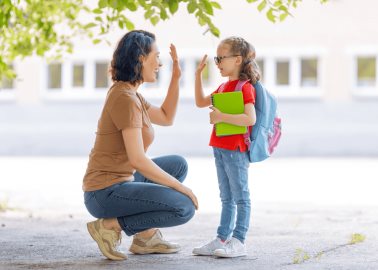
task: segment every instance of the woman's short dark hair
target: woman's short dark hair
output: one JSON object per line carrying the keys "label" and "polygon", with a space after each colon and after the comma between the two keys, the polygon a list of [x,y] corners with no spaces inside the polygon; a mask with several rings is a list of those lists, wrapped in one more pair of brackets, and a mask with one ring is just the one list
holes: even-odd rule
{"label": "woman's short dark hair", "polygon": [[124,35],[119,42],[115,51],[114,51],[110,69],[111,76],[113,81],[125,81],[129,82],[133,85],[140,82],[143,82],[142,71],[142,64],[140,60],[140,56],[147,56],[151,51],[152,45],[155,41],[155,35],[149,32],[141,30],[133,30]]}

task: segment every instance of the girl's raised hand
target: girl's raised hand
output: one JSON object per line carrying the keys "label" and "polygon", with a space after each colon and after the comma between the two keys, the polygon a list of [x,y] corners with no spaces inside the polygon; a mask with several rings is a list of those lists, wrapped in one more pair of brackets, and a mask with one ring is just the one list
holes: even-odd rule
{"label": "girl's raised hand", "polygon": [[170,46],[170,54],[173,62],[172,69],[172,77],[179,78],[180,78],[181,74],[181,69],[179,63],[179,59],[177,53],[176,48],[172,43]]}
{"label": "girl's raised hand", "polygon": [[204,55],[204,56],[201,61],[198,65],[196,71],[196,75],[201,75],[204,68],[205,68],[207,59],[207,55]]}

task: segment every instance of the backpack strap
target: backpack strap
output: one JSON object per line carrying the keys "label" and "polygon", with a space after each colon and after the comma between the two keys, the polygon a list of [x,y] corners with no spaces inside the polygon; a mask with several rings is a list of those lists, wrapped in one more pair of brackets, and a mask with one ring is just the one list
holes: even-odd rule
{"label": "backpack strap", "polygon": [[224,91],[225,85],[227,83],[222,83],[219,88],[218,91],[218,93],[222,93]]}
{"label": "backpack strap", "polygon": [[239,80],[236,86],[234,91],[242,91],[242,89],[244,85],[244,84],[248,82],[248,80],[244,80],[244,81]]}
{"label": "backpack strap", "polygon": [[[247,132],[244,134],[243,135],[244,141],[246,145],[248,150],[250,149],[251,142],[250,137],[250,130],[248,126],[247,128]],[[239,80],[235,88],[235,91],[242,91],[243,86],[248,82],[248,80],[244,80],[244,81]]]}

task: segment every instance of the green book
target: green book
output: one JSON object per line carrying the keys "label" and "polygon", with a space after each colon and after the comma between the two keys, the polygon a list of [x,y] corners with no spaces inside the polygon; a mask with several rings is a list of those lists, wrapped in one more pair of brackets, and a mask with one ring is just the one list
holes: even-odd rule
{"label": "green book", "polygon": [[[243,95],[241,91],[235,91],[237,92],[216,93],[212,95],[212,105],[219,110],[224,113],[231,114],[240,114],[244,113],[244,104]],[[221,122],[216,124],[215,125],[216,136],[223,136],[239,134],[244,134],[248,131],[246,126],[239,126]]]}

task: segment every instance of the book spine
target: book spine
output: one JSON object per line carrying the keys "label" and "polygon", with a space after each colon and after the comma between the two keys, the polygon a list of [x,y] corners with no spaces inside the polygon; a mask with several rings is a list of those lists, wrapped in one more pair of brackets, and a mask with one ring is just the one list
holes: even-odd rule
{"label": "book spine", "polygon": [[[214,101],[214,95],[211,95],[211,102],[212,106],[214,106],[215,108]],[[214,124],[214,129],[216,134],[217,133],[216,126],[217,128],[217,124]]]}

